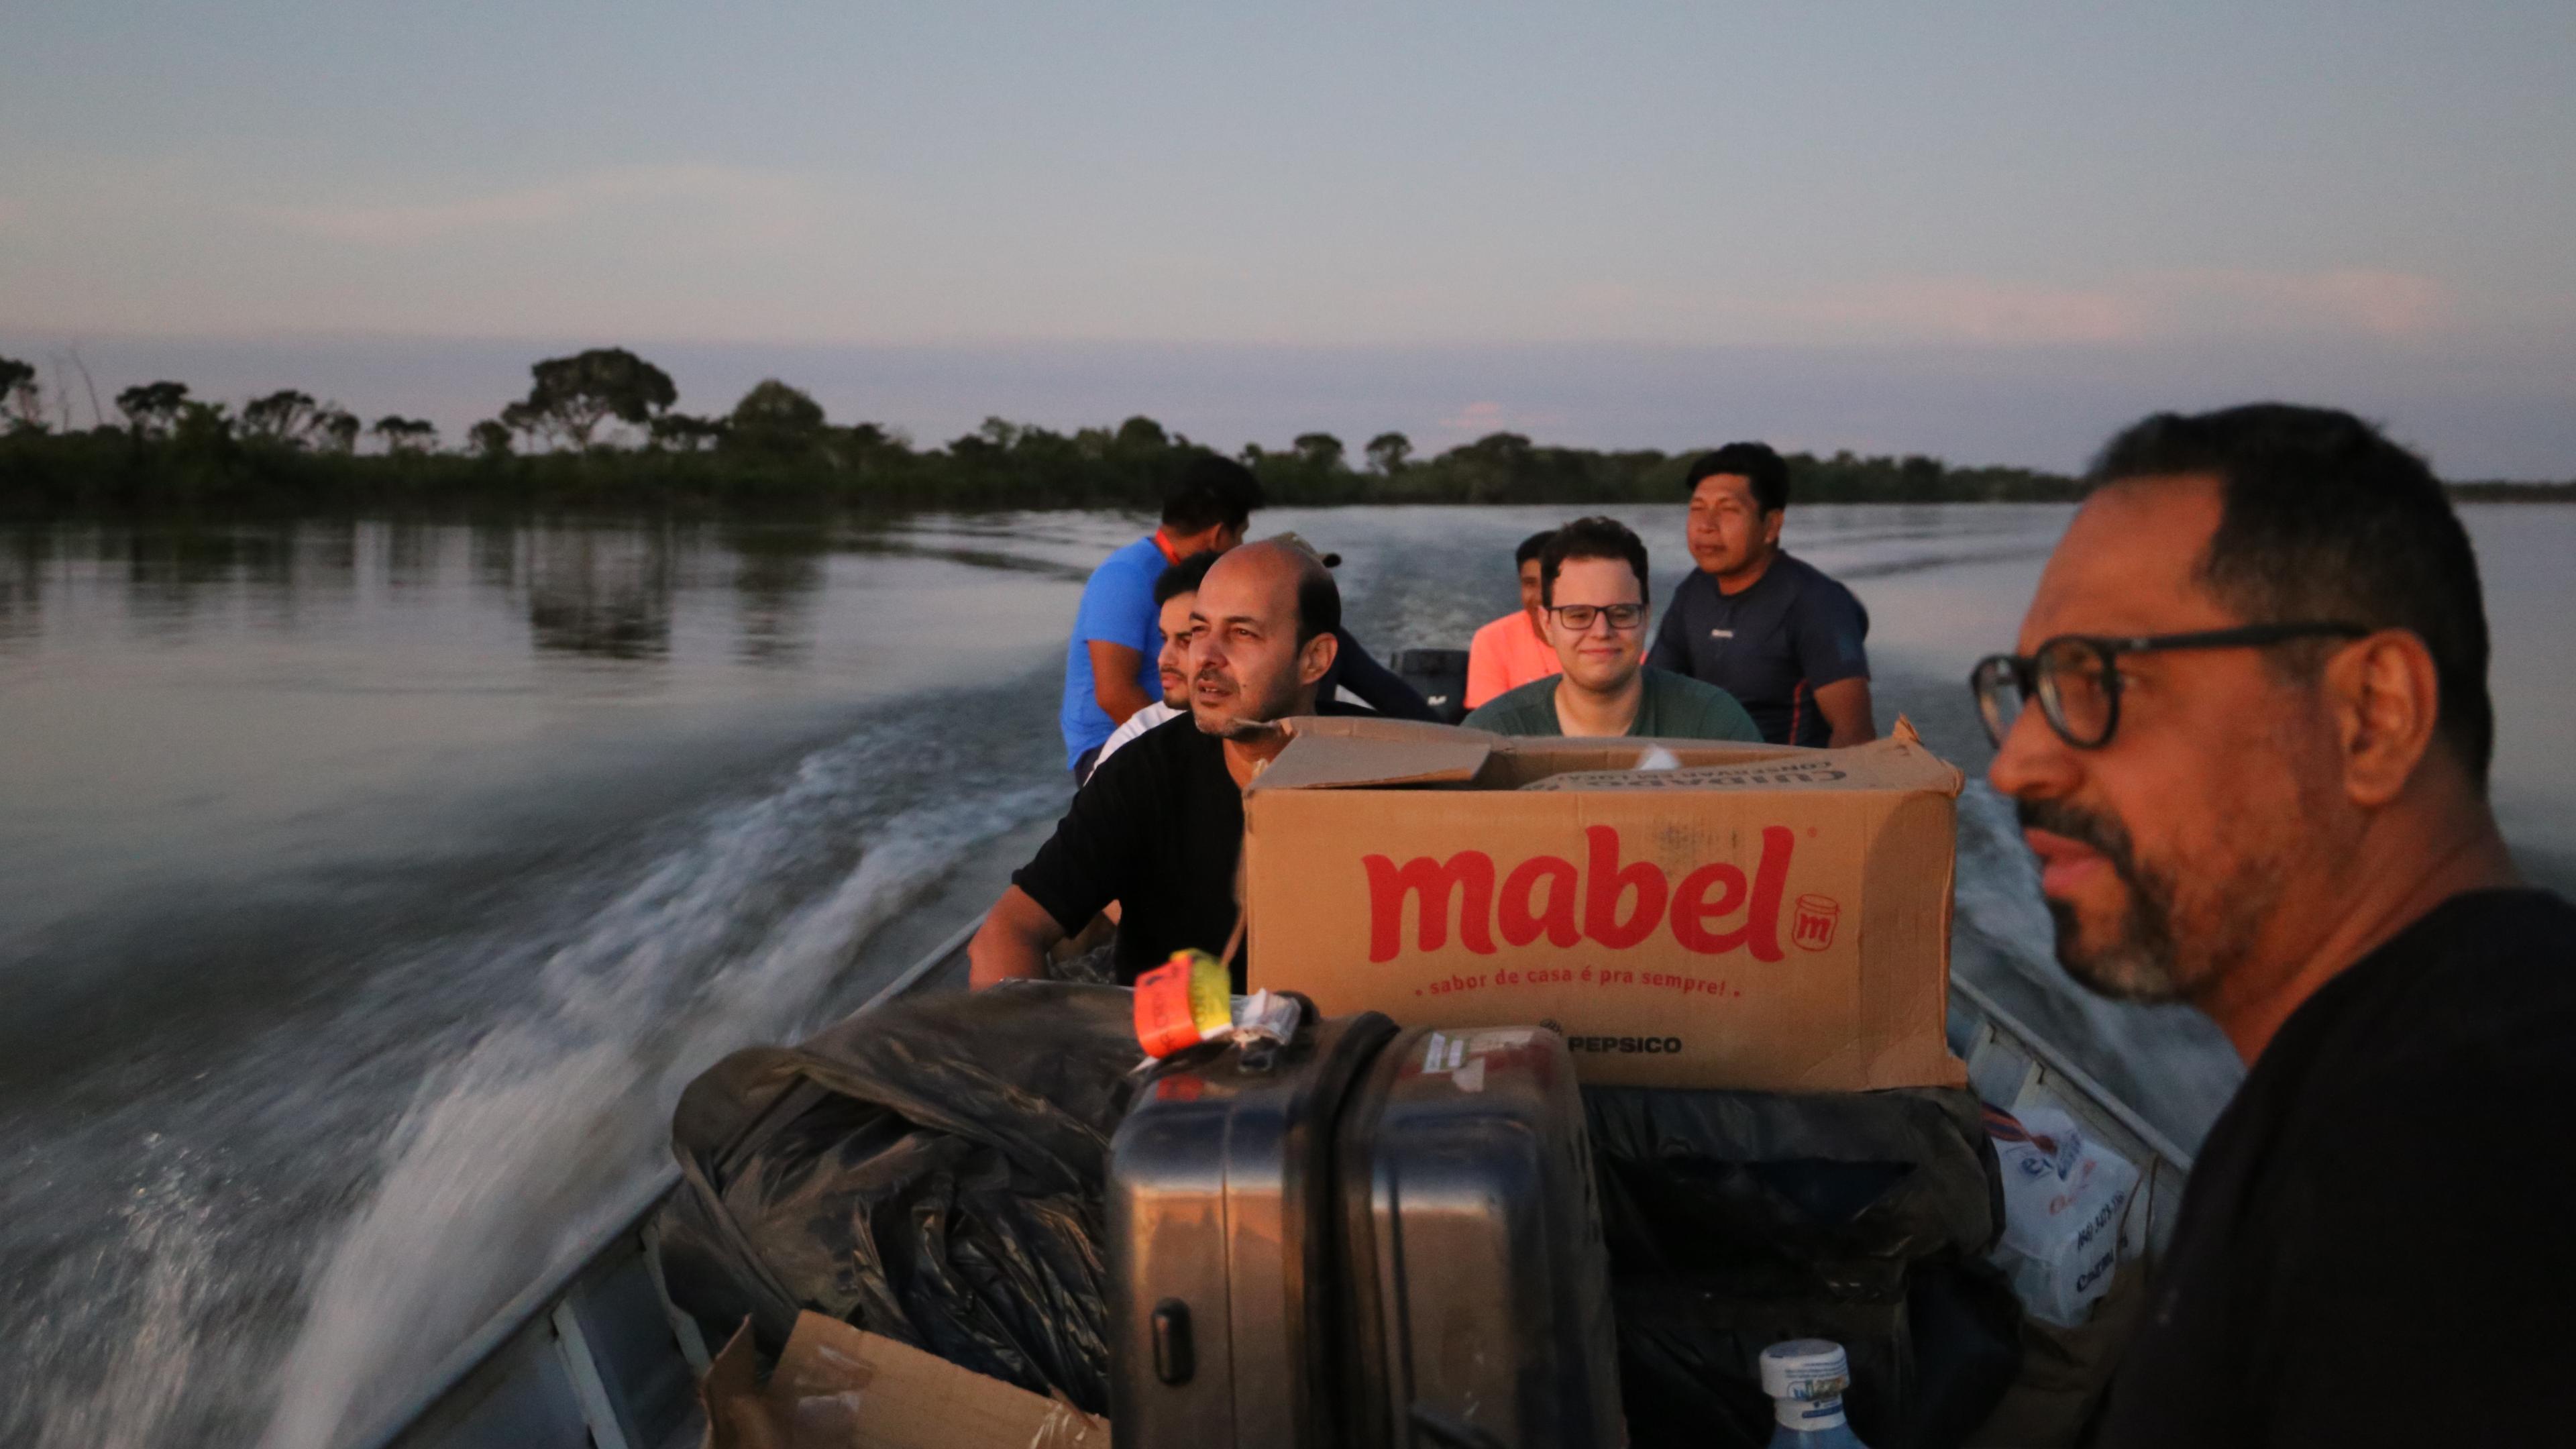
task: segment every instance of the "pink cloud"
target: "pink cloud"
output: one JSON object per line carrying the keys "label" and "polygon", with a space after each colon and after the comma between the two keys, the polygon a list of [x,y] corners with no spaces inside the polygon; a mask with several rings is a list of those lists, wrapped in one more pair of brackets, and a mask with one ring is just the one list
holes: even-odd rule
{"label": "pink cloud", "polygon": [[2449,322],[2453,301],[2447,288],[2433,279],[2405,273],[2353,268],[2302,274],[2231,272],[2193,274],[2213,294],[2270,309],[2278,322],[2385,336],[2412,336],[2435,330]]}
{"label": "pink cloud", "polygon": [[1985,343],[2100,342],[2135,339],[2148,331],[2148,315],[2135,298],[2100,289],[2076,289],[1964,278],[1909,278],[1861,285],[1826,296],[1787,301],[1766,309],[1785,320],[1812,326],[1837,335],[1891,334],[1903,338]]}
{"label": "pink cloud", "polygon": [[1528,434],[1538,430],[1561,425],[1565,420],[1564,413],[1548,410],[1519,410],[1496,401],[1470,402],[1439,421],[1437,427],[1444,434],[1470,439],[1504,431]]}
{"label": "pink cloud", "polygon": [[2182,337],[2271,333],[2419,337],[2449,324],[2454,300],[2442,283],[2417,275],[2358,267],[2310,272],[2208,269],[2131,274],[2091,285],[2075,286],[1960,277],[1902,277],[1871,281],[1831,292],[1749,303],[1739,313],[1769,328],[1787,327],[1811,340],[1858,342],[1943,342],[1997,345],[2134,342]]}
{"label": "pink cloud", "polygon": [[401,245],[441,242],[460,235],[543,228],[618,207],[643,206],[723,215],[727,226],[777,236],[800,236],[812,231],[817,198],[811,185],[793,176],[706,165],[660,165],[611,168],[541,185],[435,201],[392,203],[339,202],[265,209],[259,214],[276,225],[333,241]]}

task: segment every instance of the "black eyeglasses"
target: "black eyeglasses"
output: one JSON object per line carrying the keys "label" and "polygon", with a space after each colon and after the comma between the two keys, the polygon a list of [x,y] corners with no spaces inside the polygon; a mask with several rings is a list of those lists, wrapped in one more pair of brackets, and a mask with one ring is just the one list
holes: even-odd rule
{"label": "black eyeglasses", "polygon": [[1990,738],[2000,748],[2027,701],[2035,698],[2051,728],[2071,747],[2089,749],[2106,745],[2117,727],[2122,679],[2117,662],[2124,654],[2224,648],[2266,647],[2303,638],[2322,637],[2361,638],[2372,632],[2358,623],[2321,621],[2266,624],[2219,630],[2133,637],[2059,636],[2046,641],[2030,656],[1996,655],[1980,660],[1968,679]]}
{"label": "black eyeglasses", "polygon": [[1607,605],[1579,605],[1552,606],[1548,608],[1567,628],[1577,633],[1587,632],[1599,616],[1606,615],[1613,629],[1624,632],[1639,628],[1644,620],[1647,606],[1642,603],[1618,603]]}

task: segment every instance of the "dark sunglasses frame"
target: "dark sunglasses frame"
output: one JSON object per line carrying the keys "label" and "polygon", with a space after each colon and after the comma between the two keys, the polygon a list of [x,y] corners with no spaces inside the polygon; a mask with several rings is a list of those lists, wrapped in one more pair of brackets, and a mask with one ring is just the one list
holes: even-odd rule
{"label": "dark sunglasses frame", "polygon": [[[2345,621],[2313,621],[2251,625],[2227,629],[2144,636],[2060,635],[2044,641],[2033,655],[1991,655],[1977,662],[1968,680],[1989,738],[2000,749],[2007,728],[1999,724],[1996,696],[2007,680],[2027,704],[2035,702],[2052,730],[2070,747],[2089,750],[2106,746],[2117,731],[2122,683],[2117,661],[2125,654],[2268,646],[2313,637],[2363,638],[2373,632],[2367,626]],[[2056,670],[2041,671],[2040,658],[2068,643],[2086,647],[2099,663],[2105,696],[2105,719],[2098,738],[2080,738],[2067,724],[2052,680]]]}

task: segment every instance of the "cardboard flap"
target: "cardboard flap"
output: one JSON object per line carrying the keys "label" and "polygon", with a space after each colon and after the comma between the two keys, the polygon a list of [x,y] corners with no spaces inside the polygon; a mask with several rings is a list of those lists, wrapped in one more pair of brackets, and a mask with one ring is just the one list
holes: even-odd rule
{"label": "cardboard flap", "polygon": [[1799,749],[1750,754],[1737,763],[1686,764],[1673,770],[1640,770],[1632,768],[1574,770],[1552,774],[1520,788],[1535,791],[1879,790],[1928,791],[1955,796],[1965,783],[1961,772],[1925,747],[1908,720],[1901,717],[1891,734],[1872,743],[1840,749]]}
{"label": "cardboard flap", "polygon": [[757,1380],[757,1355],[745,1326],[716,1358],[700,1388],[709,1421],[705,1449],[1108,1449],[1110,1425],[1065,1404],[985,1376],[892,1340],[809,1311],[802,1313],[767,1385]]}
{"label": "cardboard flap", "polygon": [[1250,790],[1336,788],[1472,781],[1494,748],[1495,738],[1483,732],[1414,722],[1344,717],[1301,717],[1293,721],[1297,735],[1252,783]]}

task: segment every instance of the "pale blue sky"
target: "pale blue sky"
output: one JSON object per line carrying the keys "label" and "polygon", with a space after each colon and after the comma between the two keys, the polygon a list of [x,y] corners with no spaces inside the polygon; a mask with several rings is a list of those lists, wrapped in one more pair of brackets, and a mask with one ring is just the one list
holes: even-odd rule
{"label": "pale blue sky", "polygon": [[1435,445],[1503,424],[1561,441],[1674,447],[1738,436],[2065,466],[2135,413],[2273,394],[2349,404],[2384,418],[2454,475],[2576,476],[2576,3],[2469,5],[1152,6],[182,5],[86,0],[11,14],[0,63],[0,353],[39,357],[75,341],[104,383],[170,373],[219,396],[290,384],[460,427],[524,388],[525,362],[550,349],[622,341],[666,362],[693,410],[717,410],[766,372],[811,386],[837,418],[878,417],[935,441],[992,411],[1067,426],[1143,410],[1216,443],[1398,426]]}

